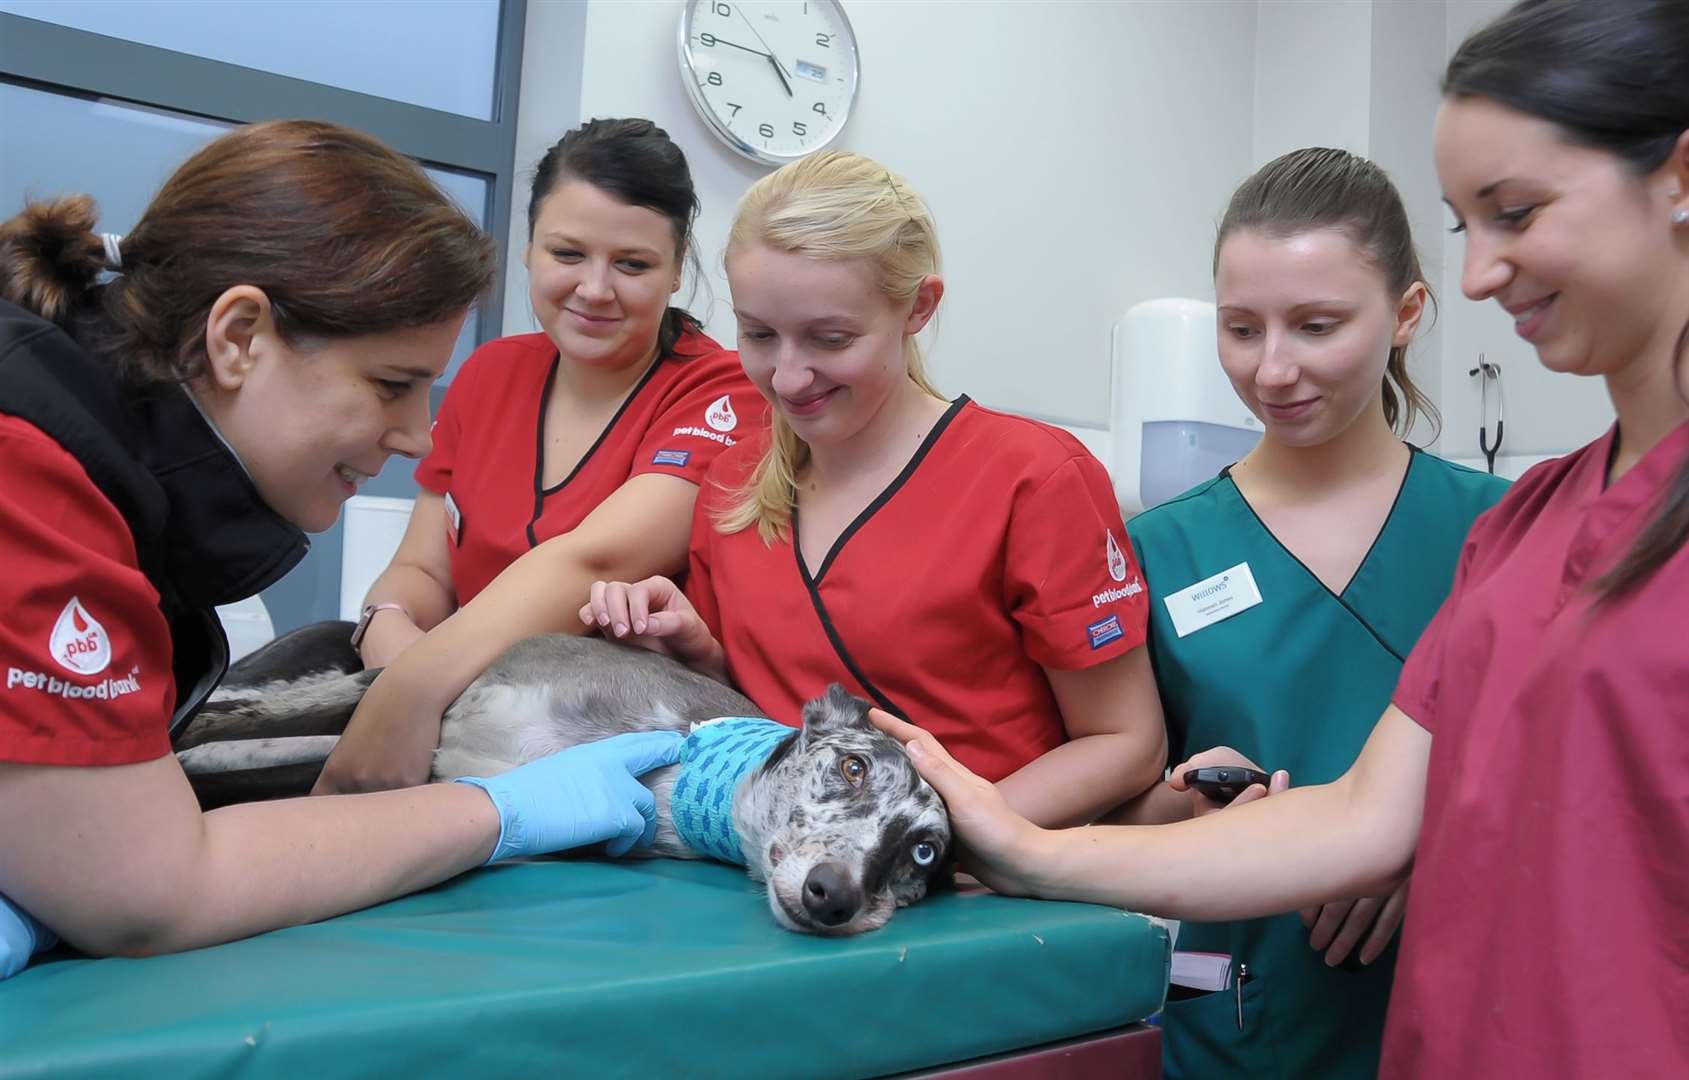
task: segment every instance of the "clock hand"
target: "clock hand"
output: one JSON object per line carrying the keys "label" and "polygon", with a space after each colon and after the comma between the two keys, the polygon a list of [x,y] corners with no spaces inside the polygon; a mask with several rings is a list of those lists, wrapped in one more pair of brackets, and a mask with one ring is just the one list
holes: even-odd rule
{"label": "clock hand", "polygon": [[789,98],[794,96],[791,86],[779,64],[772,54],[768,54],[768,59],[780,80]]}
{"label": "clock hand", "polygon": [[725,45],[751,53],[755,55],[767,58],[771,58],[769,54],[760,50],[750,48],[737,43],[731,42],[717,36],[715,40],[717,44]]}
{"label": "clock hand", "polygon": [[743,4],[738,4],[735,9],[752,33],[767,52],[767,56],[771,64],[775,69],[789,97],[793,96],[790,84],[783,66],[773,53],[771,47],[744,13]]}

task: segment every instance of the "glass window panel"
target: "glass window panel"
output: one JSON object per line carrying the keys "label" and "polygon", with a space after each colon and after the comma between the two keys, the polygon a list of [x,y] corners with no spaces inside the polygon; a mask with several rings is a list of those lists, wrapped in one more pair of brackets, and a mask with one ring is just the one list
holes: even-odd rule
{"label": "glass window panel", "polygon": [[101,231],[128,233],[160,185],[187,156],[227,129],[226,125],[130,105],[45,92],[0,81],[0,218],[19,212],[25,200],[75,193],[89,193],[99,202]]}
{"label": "glass window panel", "polygon": [[[429,176],[484,230],[487,226],[487,212],[489,181],[484,177],[425,166]],[[442,380],[442,385],[449,383],[478,343],[483,340],[479,330],[481,308],[477,309],[465,325],[459,336],[453,355]]]}
{"label": "glass window panel", "polygon": [[339,0],[165,0],[0,0],[0,11],[24,17],[484,120],[493,118],[500,0],[361,0],[355,4]]}
{"label": "glass window panel", "polygon": [[[125,233],[133,227],[158,187],[184,159],[228,126],[128,104],[50,93],[0,81],[0,219],[20,211],[25,200],[74,193],[89,193],[99,202],[101,231]],[[427,167],[428,174],[483,228],[486,224],[489,182],[485,177]],[[478,317],[466,322],[445,378],[449,381],[480,339]]]}

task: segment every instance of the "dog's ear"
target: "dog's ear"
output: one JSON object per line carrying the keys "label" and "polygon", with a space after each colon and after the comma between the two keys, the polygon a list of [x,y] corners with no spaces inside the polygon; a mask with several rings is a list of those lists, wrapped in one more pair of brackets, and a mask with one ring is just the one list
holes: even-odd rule
{"label": "dog's ear", "polygon": [[806,702],[803,709],[802,718],[805,732],[819,733],[852,728],[871,730],[872,726],[868,719],[870,703],[849,693],[838,682],[829,686],[825,694]]}

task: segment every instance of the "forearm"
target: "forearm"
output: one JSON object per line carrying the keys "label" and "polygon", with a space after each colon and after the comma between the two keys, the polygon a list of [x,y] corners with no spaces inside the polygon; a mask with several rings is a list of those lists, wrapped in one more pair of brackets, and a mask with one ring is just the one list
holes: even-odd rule
{"label": "forearm", "polygon": [[1332,784],[1293,789],[1220,813],[1158,827],[1103,826],[1037,833],[1029,837],[1024,866],[1029,889],[1039,896],[1104,903],[1168,917],[1208,921],[1261,917],[1374,891],[1407,871],[1418,824],[1397,821],[1356,799],[1347,777]]}
{"label": "forearm", "polygon": [[571,551],[567,546],[546,544],[527,553],[466,604],[432,628],[426,636],[411,644],[384,672],[377,684],[389,693],[397,693],[423,711],[438,716],[506,649],[527,637],[548,633],[582,633],[588,630],[575,615],[601,568]]}
{"label": "forearm", "polygon": [[1193,816],[1189,795],[1174,789],[1164,781],[1159,781],[1141,794],[1104,815],[1100,822],[1111,825],[1157,825],[1186,820]]}
{"label": "forearm", "polygon": [[456,608],[455,595],[449,583],[441,581],[416,564],[394,562],[371,585],[364,599],[364,605],[398,604],[403,612],[382,612],[372,621],[369,632],[372,636],[391,620],[410,621],[418,630],[427,631],[445,620]]}
{"label": "forearm", "polygon": [[63,932],[68,940],[95,955],[141,955],[172,952],[233,940],[277,928],[320,920],[416,891],[480,865],[490,856],[499,835],[498,813],[484,792],[464,785],[444,784],[369,794],[307,798],[229,807],[205,814],[164,882],[165,866],[133,869],[157,887],[114,889],[96,911],[86,912]]}
{"label": "forearm", "polygon": [[1141,731],[1098,734],[1075,738],[1052,750],[1000,781],[997,786],[1011,807],[1035,823],[1049,828],[1085,824],[1143,791],[1160,778],[1165,766],[1165,733],[1159,726]]}

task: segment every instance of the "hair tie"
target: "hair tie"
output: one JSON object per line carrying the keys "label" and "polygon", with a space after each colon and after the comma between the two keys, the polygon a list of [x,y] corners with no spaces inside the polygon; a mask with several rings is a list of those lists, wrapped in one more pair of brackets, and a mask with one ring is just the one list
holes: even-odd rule
{"label": "hair tie", "polygon": [[122,262],[120,246],[124,234],[99,233],[103,244],[106,261],[106,269],[115,272],[122,271]]}

